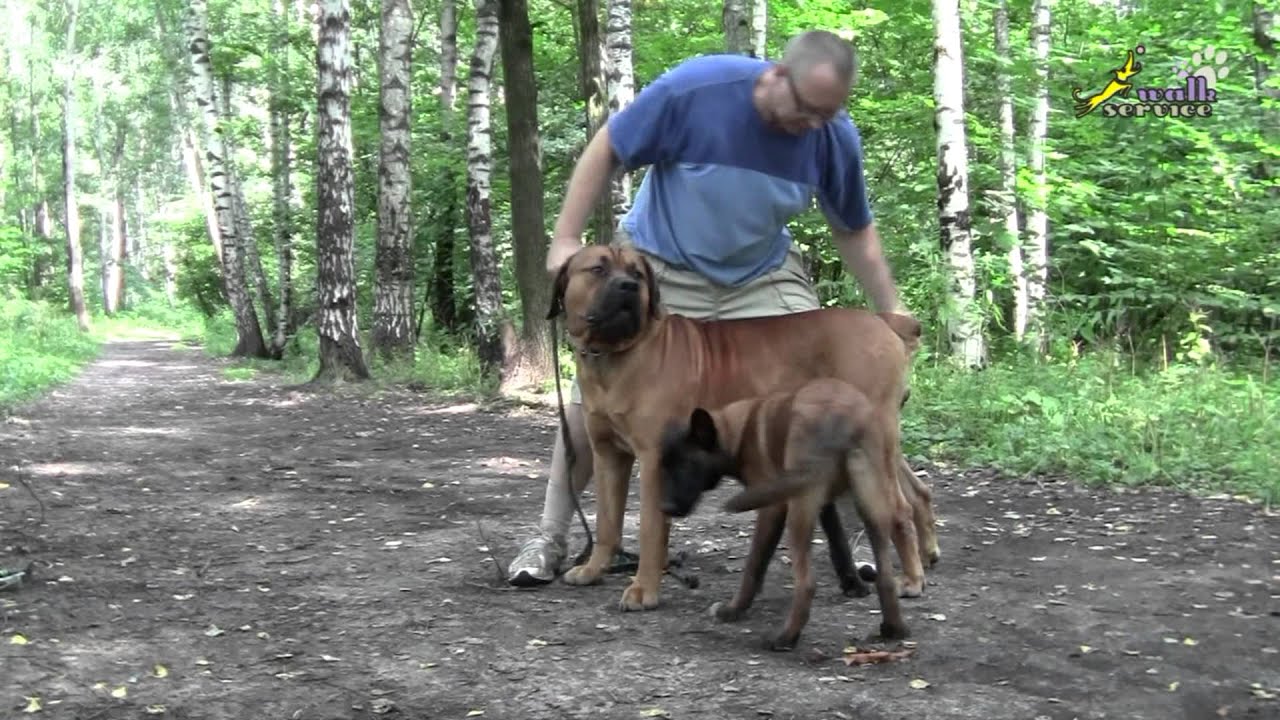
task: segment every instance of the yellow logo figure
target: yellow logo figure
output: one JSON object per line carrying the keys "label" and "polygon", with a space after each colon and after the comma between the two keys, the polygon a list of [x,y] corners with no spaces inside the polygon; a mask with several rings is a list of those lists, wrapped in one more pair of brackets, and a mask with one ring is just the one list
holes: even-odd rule
{"label": "yellow logo figure", "polygon": [[1076,100],[1075,109],[1075,116],[1079,118],[1088,114],[1117,94],[1127,98],[1134,85],[1128,81],[1142,70],[1142,64],[1135,62],[1135,49],[1138,55],[1145,52],[1144,46],[1140,45],[1133,50],[1128,51],[1127,57],[1123,66],[1115,68],[1110,71],[1114,76],[1101,91],[1084,98],[1080,97],[1081,88],[1077,87],[1073,89],[1073,96]]}

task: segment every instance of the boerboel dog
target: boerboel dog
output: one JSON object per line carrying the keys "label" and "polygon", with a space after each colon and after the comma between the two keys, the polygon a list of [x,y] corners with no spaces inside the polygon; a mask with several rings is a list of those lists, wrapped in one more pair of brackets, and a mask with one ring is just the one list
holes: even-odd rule
{"label": "boerboel dog", "polygon": [[785,524],[794,580],[793,600],[784,626],[764,642],[767,649],[791,650],[808,621],[816,586],[810,560],[812,535],[819,509],[850,491],[869,537],[878,571],[876,583],[882,614],[880,635],[889,640],[908,635],[891,569],[890,542],[897,547],[904,568],[910,564],[914,535],[912,512],[897,477],[898,403],[872,404],[867,395],[845,382],[826,378],[811,381],[794,392],[779,392],[734,402],[714,410],[695,408],[686,422],[670,422],[664,434],[661,458],[664,514],[681,518],[691,514],[702,494],[715,488],[723,476],[738,479],[746,488],[724,504],[727,511],[757,510],[756,525],[738,593],[730,602],[713,604],[710,614],[722,622],[738,621],[753,603]]}
{"label": "boerboel dog", "polygon": [[[652,270],[641,254],[628,247],[587,246],[575,253],[557,272],[548,318],[564,314],[565,331],[573,347],[597,491],[597,538],[589,559],[564,574],[565,583],[580,585],[599,583],[619,545],[631,470],[637,458],[640,462],[639,563],[637,573],[619,601],[623,610],[651,609],[659,604],[659,586],[666,565],[670,520],[661,512],[661,484],[658,463],[663,430],[668,420],[687,418],[695,407],[719,407],[733,401],[780,390],[794,390],[810,379],[827,376],[844,379],[863,391],[875,406],[900,403],[905,396],[907,359],[920,334],[920,323],[906,316],[855,309],[828,309],[779,316],[704,322],[665,312]],[[923,586],[923,564],[936,556],[936,540],[931,522],[917,524],[923,543],[912,542],[913,564],[907,570],[906,592],[918,594]],[[918,515],[932,519],[928,488],[909,472]]]}

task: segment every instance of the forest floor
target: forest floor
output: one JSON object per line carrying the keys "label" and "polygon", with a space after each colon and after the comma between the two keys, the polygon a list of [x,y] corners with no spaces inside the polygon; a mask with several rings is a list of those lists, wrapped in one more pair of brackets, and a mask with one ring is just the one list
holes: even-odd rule
{"label": "forest floor", "polygon": [[[241,720],[303,718],[759,718],[1186,719],[1280,718],[1280,517],[1239,499],[1192,497],[1163,490],[1115,491],[1082,487],[1062,478],[1003,478],[989,471],[918,463],[935,489],[942,555],[923,598],[903,601],[914,654],[888,664],[848,665],[843,653],[878,627],[877,602],[843,597],[820,550],[818,596],[798,648],[786,654],[760,650],[760,640],[779,625],[791,597],[786,551],[778,551],[758,604],[740,624],[716,624],[705,610],[735,590],[753,516],[725,514],[714,496],[672,530],[672,552],[686,551],[696,590],[666,577],[659,609],[623,614],[616,606],[628,576],[616,573],[595,587],[510,588],[498,576],[540,513],[555,409],[510,403],[481,406],[405,390],[310,392],[266,373],[236,382],[198,348],[159,340],[113,344],[78,378],[0,424],[0,566],[35,564],[31,581],[0,593],[0,716],[99,719],[154,717]],[[634,482],[624,542],[636,548]],[[575,520],[572,553],[585,542]],[[593,520],[594,497],[588,492],[583,507]],[[846,528],[861,528],[845,508]]]}

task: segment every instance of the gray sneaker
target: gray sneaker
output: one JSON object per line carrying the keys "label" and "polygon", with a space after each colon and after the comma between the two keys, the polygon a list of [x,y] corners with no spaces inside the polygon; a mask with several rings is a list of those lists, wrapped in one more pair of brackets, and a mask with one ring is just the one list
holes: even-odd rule
{"label": "gray sneaker", "polygon": [[546,535],[538,535],[524,543],[519,552],[508,568],[508,583],[514,586],[527,587],[550,583],[557,576],[560,563],[564,560],[567,550],[565,540],[550,537]]}

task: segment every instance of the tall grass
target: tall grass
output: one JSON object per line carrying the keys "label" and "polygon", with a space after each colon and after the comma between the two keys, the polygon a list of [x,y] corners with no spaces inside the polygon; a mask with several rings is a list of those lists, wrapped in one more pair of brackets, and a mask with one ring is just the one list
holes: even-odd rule
{"label": "tall grass", "polygon": [[1125,485],[1156,484],[1192,490],[1244,493],[1273,504],[1280,500],[1280,478],[1273,469],[1280,454],[1280,385],[1256,369],[1230,369],[1215,365],[1171,365],[1166,369],[1134,370],[1129,357],[1101,354],[1070,362],[1002,364],[976,373],[920,364],[913,373],[912,396],[904,410],[904,444],[909,453],[970,464],[992,465],[1013,473],[1043,472],[1061,473],[1085,482]]}
{"label": "tall grass", "polygon": [[79,330],[75,319],[64,308],[11,296],[0,302],[0,412],[6,412],[16,405],[36,397],[40,392],[72,378],[82,366],[96,355],[99,345],[98,339]]}

